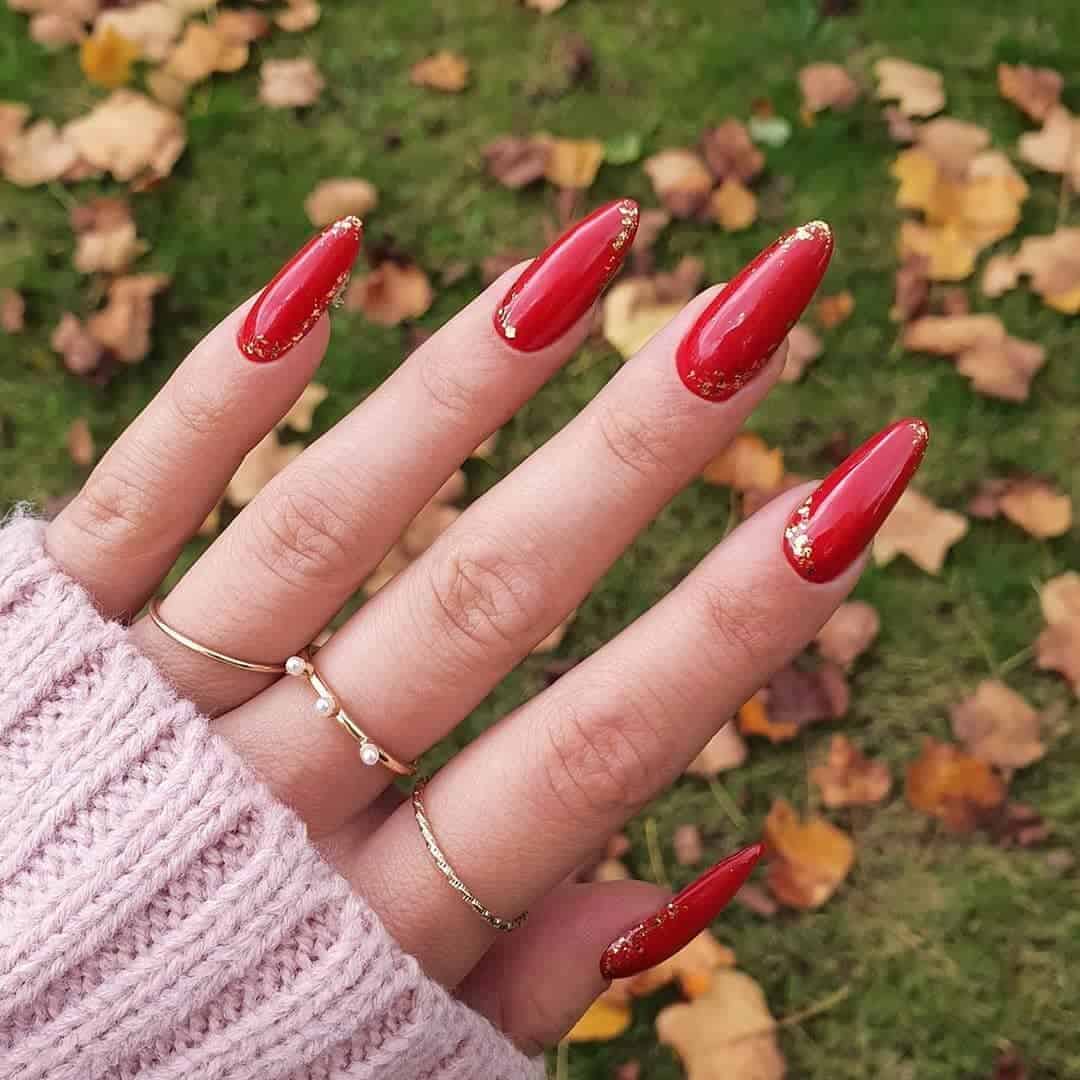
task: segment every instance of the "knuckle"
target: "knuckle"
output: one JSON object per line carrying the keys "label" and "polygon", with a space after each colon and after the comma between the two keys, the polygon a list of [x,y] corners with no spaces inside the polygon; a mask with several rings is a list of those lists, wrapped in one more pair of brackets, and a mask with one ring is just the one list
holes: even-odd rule
{"label": "knuckle", "polygon": [[666,474],[671,475],[677,473],[677,449],[669,435],[665,435],[665,424],[649,424],[645,417],[635,412],[623,412],[614,408],[606,408],[599,413],[597,423],[600,438],[604,446],[617,465],[632,474],[649,478]]}
{"label": "knuckle", "polygon": [[221,435],[231,420],[233,411],[226,396],[203,385],[195,379],[181,379],[169,392],[168,400],[174,417],[187,432],[201,440]]}
{"label": "knuckle", "polygon": [[426,393],[438,411],[453,423],[463,424],[471,421],[475,408],[475,394],[472,388],[452,366],[444,362],[445,357],[433,356],[419,364],[419,376]]}
{"label": "knuckle", "polygon": [[117,553],[146,542],[142,534],[152,512],[150,501],[154,489],[141,481],[138,473],[110,462],[94,471],[66,512],[66,517],[77,531]]}
{"label": "knuckle", "polygon": [[768,643],[775,628],[775,614],[755,597],[754,587],[749,584],[706,580],[700,587],[699,594],[706,630],[706,641],[717,641],[717,649],[725,666],[731,668],[733,657],[739,665],[754,669],[764,663],[768,654]]}

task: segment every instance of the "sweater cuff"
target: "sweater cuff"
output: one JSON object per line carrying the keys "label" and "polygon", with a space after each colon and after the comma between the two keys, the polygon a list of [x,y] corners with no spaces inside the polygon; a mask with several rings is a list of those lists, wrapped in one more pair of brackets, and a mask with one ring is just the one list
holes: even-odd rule
{"label": "sweater cuff", "polygon": [[529,1060],[487,1022],[425,976],[416,960],[401,950],[372,910],[309,844],[302,821],[278,801],[130,642],[124,626],[103,620],[85,591],[60,571],[44,551],[42,522],[19,515],[0,529],[0,652],[7,670],[0,684],[0,1075],[24,1080],[152,1077],[156,1080],[355,1080],[538,1080],[543,1063]]}

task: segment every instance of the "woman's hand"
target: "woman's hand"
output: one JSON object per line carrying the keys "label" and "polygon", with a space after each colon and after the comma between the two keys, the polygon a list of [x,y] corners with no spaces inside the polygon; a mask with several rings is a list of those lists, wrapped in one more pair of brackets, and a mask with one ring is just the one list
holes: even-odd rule
{"label": "woman's hand", "polygon": [[[493,727],[442,769],[423,794],[426,812],[449,865],[485,907],[508,919],[531,908],[523,928],[500,936],[448,885],[384,766],[365,767],[349,734],[316,709],[308,680],[240,671],[183,648],[145,616],[133,626],[134,640],[306,823],[313,839],[423,967],[527,1048],[559,1038],[605,984],[604,975],[654,960],[709,920],[753,861],[754,851],[709,880],[654,927],[613,952],[604,949],[667,900],[643,883],[566,884],[567,876],[633,813],[674,779],[736,708],[807,643],[854,586],[867,544],[919,463],[927,438],[920,421],[902,421],[875,438],[818,489],[809,484],[778,497],[733,532],[665,600],[547,690]],[[706,290],[649,342],[580,415],[484,497],[340,629],[315,659],[320,674],[351,718],[376,744],[406,763],[444,737],[577,605],[643,526],[724,447],[775,381],[785,363],[784,339],[822,279],[833,245],[828,227],[815,223],[790,232],[726,287]],[[638,207],[626,199],[597,210],[532,263],[509,272],[410,356],[381,387],[264,488],[171,592],[160,608],[165,623],[225,655],[276,665],[304,650],[459,464],[566,362],[587,332],[589,311],[632,243]],[[47,529],[50,554],[115,618],[134,616],[145,605],[246,454],[282,417],[312,377],[329,338],[326,310],[359,251],[360,223],[347,218],[308,245],[258,298],[231,315],[200,344],[96,468],[84,490]]]}

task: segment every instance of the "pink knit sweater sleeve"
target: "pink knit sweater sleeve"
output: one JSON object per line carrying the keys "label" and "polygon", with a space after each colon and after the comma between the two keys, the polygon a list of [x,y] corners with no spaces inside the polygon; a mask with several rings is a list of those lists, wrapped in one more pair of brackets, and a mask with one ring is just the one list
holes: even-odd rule
{"label": "pink knit sweater sleeve", "polygon": [[429,979],[387,933],[374,913],[309,845],[302,822],[270,794],[189,703],[178,698],[152,664],[132,647],[123,626],[103,620],[84,591],[61,573],[44,552],[42,524],[23,515],[0,528],[0,795],[0,1076],[5,1080],[313,1080],[385,1078],[401,1080],[538,1080],[543,1064],[525,1058],[487,1022]]}

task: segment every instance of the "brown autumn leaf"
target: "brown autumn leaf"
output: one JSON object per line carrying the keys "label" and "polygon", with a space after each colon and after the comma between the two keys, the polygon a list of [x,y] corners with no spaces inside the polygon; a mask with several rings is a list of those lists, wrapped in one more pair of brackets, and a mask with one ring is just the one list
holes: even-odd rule
{"label": "brown autumn leaf", "polygon": [[939,298],[940,311],[943,315],[952,317],[959,316],[965,316],[971,314],[970,301],[967,293],[963,287],[952,287],[943,290]]}
{"label": "brown autumn leaf", "polygon": [[1047,751],[1040,739],[1040,715],[1022,697],[998,679],[987,679],[979,683],[972,695],[951,708],[950,712],[953,734],[973,756],[991,765],[1008,770],[1022,768],[1042,758]]}
{"label": "brown autumn leaf", "polygon": [[625,1032],[630,1025],[632,1016],[628,1000],[614,999],[614,995],[606,992],[595,999],[583,1015],[564,1037],[565,1041],[572,1044],[587,1042],[606,1042],[616,1038]]}
{"label": "brown autumn leaf", "polygon": [[981,286],[985,295],[995,297],[1015,287],[1022,275],[1029,275],[1031,287],[1049,307],[1067,314],[1080,314],[1080,227],[1061,226],[1050,234],[1025,237],[1015,255],[998,254],[988,261]]}
{"label": "brown autumn leaf", "polygon": [[1062,536],[1070,529],[1072,522],[1072,510],[1071,497],[1055,488],[1049,481],[1034,477],[1017,477],[1008,481],[997,497],[998,508],[1003,515],[1030,535],[1040,539]]}
{"label": "brown autumn leaf", "polygon": [[701,138],[701,146],[705,161],[715,180],[720,182],[732,178],[746,184],[758,176],[764,168],[765,160],[763,153],[754,143],[745,125],[735,118],[729,117],[719,124],[704,131]]}
{"label": "brown autumn leaf", "polygon": [[709,992],[688,1003],[671,1004],[660,1011],[656,1019],[656,1030],[660,1042],[673,1048],[683,1063],[688,1080],[782,1080],[785,1074],[785,1063],[776,1039],[776,1026],[761,988],[749,975],[732,969],[715,973]]}
{"label": "brown autumn leaf", "polygon": [[544,175],[549,182],[558,187],[566,189],[581,190],[589,188],[594,181],[604,157],[605,149],[603,143],[592,139],[578,140],[555,138],[550,140],[550,150],[546,160]]}
{"label": "brown autumn leaf", "polygon": [[1040,590],[1040,603],[1047,625],[1035,642],[1036,664],[1039,669],[1057,671],[1068,680],[1075,694],[1080,698],[1080,574],[1070,571],[1049,580]]}
{"label": "brown autumn leaf", "polygon": [[1048,625],[1056,625],[1073,620],[1080,620],[1080,574],[1074,571],[1070,571],[1049,580],[1039,591],[1041,608],[1044,618]]}
{"label": "brown autumn leaf", "polygon": [[20,334],[25,328],[25,313],[26,305],[25,300],[19,292],[10,288],[1,288],[0,293],[0,330],[9,335]]}
{"label": "brown autumn leaf", "polygon": [[487,144],[482,151],[488,173],[505,187],[516,190],[543,178],[546,172],[548,159],[551,153],[551,140],[535,136],[523,138],[512,136],[502,136]]}
{"label": "brown autumn leaf", "polygon": [[153,321],[153,298],[169,286],[171,279],[165,274],[141,274],[113,279],[109,286],[106,307],[89,317],[86,327],[91,336],[120,361],[131,364],[141,361],[148,353],[151,345],[150,332]]}
{"label": "brown autumn leaf", "polygon": [[304,451],[301,443],[281,444],[276,427],[268,433],[247,455],[227,486],[225,496],[232,505],[239,508],[251,502],[263,487]]}
{"label": "brown autumn leaf", "polygon": [[326,81],[314,61],[309,58],[265,60],[260,69],[259,101],[271,108],[298,108],[312,105],[318,100],[325,88]]}
{"label": "brown autumn leaf", "polygon": [[825,329],[832,329],[846,321],[853,313],[855,306],[855,299],[849,290],[845,290],[838,293],[822,297],[815,306],[815,314],[818,322]]}
{"label": "brown autumn leaf", "polygon": [[1054,107],[1058,105],[1065,80],[1059,72],[1046,68],[1037,68],[1022,64],[1014,65],[999,63],[997,70],[998,89],[1002,97],[1016,105],[1034,121],[1042,123]]}
{"label": "brown autumn leaf", "polygon": [[238,42],[223,35],[216,25],[193,20],[187,24],[182,38],[171,52],[162,70],[164,75],[187,85],[193,85],[204,81],[216,73],[236,72],[247,65],[249,57],[248,43]]}
{"label": "brown autumn leaf", "polygon": [[745,761],[748,753],[746,745],[739,733],[738,726],[732,722],[728,722],[715,734],[685,770],[686,774],[707,779],[739,766]]}
{"label": "brown autumn leaf", "polygon": [[942,110],[945,104],[944,80],[939,72],[899,59],[887,58],[875,62],[874,71],[878,80],[877,97],[882,100],[896,100],[898,110],[907,117],[929,117]]}
{"label": "brown autumn leaf", "polygon": [[605,338],[625,359],[631,357],[658,331],[683,309],[685,300],[664,298],[655,278],[636,277],[619,281],[605,293],[602,309],[602,331]]}
{"label": "brown autumn leaf", "polygon": [[677,863],[681,866],[691,866],[700,862],[704,853],[704,848],[699,827],[691,822],[679,826],[675,829],[672,839],[672,845]]}
{"label": "brown autumn leaf", "polygon": [[775,673],[764,690],[749,700],[739,711],[740,732],[745,735],[755,734],[764,736],[774,743],[788,741],[796,737],[802,729],[814,723],[844,717],[850,705],[850,693],[844,673],[837,665],[826,662],[814,670],[806,670],[790,665]]}
{"label": "brown autumn leaf", "polygon": [[16,102],[0,101],[0,162],[1,164],[10,144],[21,135],[31,113],[29,106]]}
{"label": "brown autumn leaf", "polygon": [[868,649],[876,638],[880,629],[880,618],[874,606],[861,601],[850,601],[841,604],[815,637],[815,642],[822,657],[838,665],[845,670],[849,670],[856,659]]}
{"label": "brown autumn leaf", "polygon": [[137,237],[136,226],[128,203],[121,199],[103,197],[77,207],[71,213],[71,223],[77,238],[74,265],[79,272],[86,274],[98,272],[117,274],[126,270],[142,254],[148,249],[148,245]]}
{"label": "brown autumn leaf", "polygon": [[824,347],[820,337],[805,323],[799,322],[788,333],[788,354],[784,369],[780,376],[780,382],[791,383],[799,381],[811,363],[823,354]]}
{"label": "brown autumn leaf", "polygon": [[736,178],[730,177],[712,192],[708,204],[708,215],[727,232],[739,231],[749,227],[757,220],[758,208],[756,195]]}
{"label": "brown autumn leaf", "polygon": [[836,808],[857,805],[877,805],[887,797],[893,781],[886,763],[868,758],[842,734],[832,736],[826,761],[811,768],[810,779],[821,791],[825,807]]}
{"label": "brown autumn leaf", "polygon": [[289,0],[288,6],[274,17],[274,21],[279,28],[287,32],[294,33],[302,32],[315,26],[321,20],[321,6],[314,0]]}
{"label": "brown autumn leaf", "polygon": [[859,87],[845,68],[840,65],[832,63],[813,63],[800,70],[798,78],[803,100],[803,108],[813,113],[832,108],[844,110],[851,108],[859,98]]}
{"label": "brown autumn leaf", "polygon": [[414,85],[449,93],[457,93],[463,91],[468,83],[470,67],[468,61],[460,55],[448,50],[441,50],[413,64],[410,70],[410,80]]}
{"label": "brown autumn leaf", "polygon": [[849,835],[820,816],[812,816],[802,823],[793,807],[784,799],[778,798],[774,802],[764,823],[762,834],[769,862],[768,883],[771,892],[783,905],[804,910],[818,909],[831,897],[847,877],[854,863],[855,853],[854,843]]}
{"label": "brown autumn leaf", "polygon": [[889,313],[891,320],[899,322],[908,322],[923,312],[929,299],[930,288],[928,276],[929,260],[925,256],[910,255],[903,259],[896,272],[894,301]]}
{"label": "brown autumn leaf", "polygon": [[328,226],[341,218],[351,215],[362,218],[376,207],[378,202],[378,191],[368,180],[357,178],[334,178],[322,181],[311,191],[304,203],[305,211],[312,224],[318,227]]}
{"label": "brown autumn leaf", "polygon": [[140,55],[139,47],[109,24],[83,41],[80,48],[80,65],[84,74],[91,83],[111,89],[126,85],[132,79],[133,65]]}
{"label": "brown autumn leaf", "polygon": [[47,49],[55,50],[74,44],[80,44],[86,40],[86,27],[82,20],[61,12],[42,11],[32,16],[29,25],[29,38]]}
{"label": "brown autumn leaf", "polygon": [[301,433],[308,433],[312,430],[315,410],[329,397],[329,390],[324,385],[313,381],[306,386],[301,395],[283,417],[274,425],[279,429],[287,427],[294,431]]}
{"label": "brown autumn leaf", "polygon": [[79,159],[79,149],[68,139],[66,131],[59,131],[51,120],[40,120],[7,138],[2,157],[4,178],[20,187],[33,187],[60,179],[76,165]]}
{"label": "brown autumn leaf", "polygon": [[706,205],[713,188],[713,176],[700,156],[693,149],[673,148],[658,153],[646,159],[642,166],[651,181],[656,196],[671,214],[679,218],[688,218],[697,215]]}
{"label": "brown autumn leaf", "polygon": [[164,178],[170,174],[186,145],[186,133],[183,121],[178,115],[144,95],[128,89],[119,89],[85,116],[68,124],[63,131],[65,139],[75,147],[79,156],[95,168],[110,172],[119,182],[130,182],[145,175],[152,179]]}
{"label": "brown autumn leaf", "polygon": [[1029,396],[1031,380],[1045,364],[1045,346],[1008,336],[1003,341],[978,345],[956,357],[957,372],[971,379],[973,388],[983,395],[1013,402],[1025,402]]}
{"label": "brown autumn leaf", "polygon": [[62,357],[66,369],[76,375],[88,375],[96,371],[100,365],[105,349],[86,329],[77,317],[66,311],[51,336],[50,343],[53,350]]}
{"label": "brown autumn leaf", "polygon": [[1051,828],[1035,807],[1009,799],[986,826],[995,844],[1004,848],[1016,847],[1029,848],[1043,843],[1051,834]]}
{"label": "brown autumn leaf", "polygon": [[900,498],[875,537],[872,550],[874,563],[879,566],[887,565],[899,554],[904,554],[923,571],[936,576],[942,570],[948,549],[968,533],[969,523],[964,515],[940,508],[927,497],[909,487]]}
{"label": "brown autumn leaf", "polygon": [[95,455],[95,444],[86,418],[80,417],[73,421],[68,430],[66,439],[68,451],[73,463],[81,467],[89,467],[93,463]]}
{"label": "brown autumn leaf", "polygon": [[1040,131],[1022,134],[1018,141],[1018,154],[1021,160],[1043,171],[1066,176],[1074,190],[1080,190],[1080,118],[1061,105],[1056,105],[1049,110]]}
{"label": "brown autumn leaf", "polygon": [[213,25],[218,35],[227,40],[239,44],[249,44],[270,34],[271,22],[267,16],[253,8],[231,9],[219,11],[214,21]]}
{"label": "brown autumn leaf", "polygon": [[1004,341],[1008,333],[998,316],[989,314],[975,314],[963,316],[926,316],[910,323],[904,330],[903,343],[908,350],[926,352],[946,356],[954,356],[978,346]]}
{"label": "brown autumn leaf", "polygon": [[361,311],[368,320],[382,326],[396,326],[407,320],[418,318],[430,308],[434,295],[426,273],[416,264],[402,264],[387,260],[369,273],[354,280],[345,293],[343,306],[350,311]]}
{"label": "brown autumn leaf", "polygon": [[966,178],[969,168],[981,152],[989,147],[991,139],[989,131],[977,125],[941,115],[917,128],[915,142],[920,151],[937,163],[943,173],[958,179]]}
{"label": "brown autumn leaf", "polygon": [[913,808],[941,820],[949,830],[958,833],[970,833],[1005,801],[1006,786],[987,763],[965,753],[958,747],[926,737],[920,756],[909,765],[906,778],[906,798]]}
{"label": "brown autumn leaf", "polygon": [[769,447],[758,434],[743,431],[739,433],[718,456],[706,466],[702,477],[710,484],[729,486],[738,491],[745,491],[753,489],[774,490],[779,486],[784,475],[783,449]]}
{"label": "brown autumn leaf", "polygon": [[140,59],[157,63],[165,60],[183,29],[184,17],[176,7],[162,0],[145,0],[130,7],[112,7],[105,10],[99,15],[94,24],[94,38],[111,28],[136,47]]}

